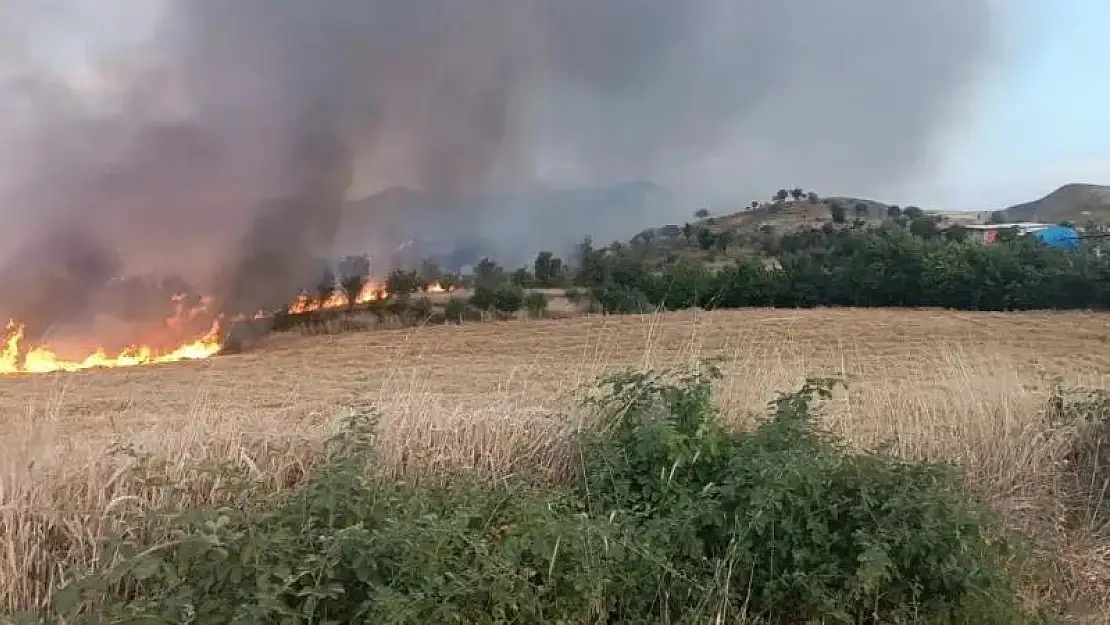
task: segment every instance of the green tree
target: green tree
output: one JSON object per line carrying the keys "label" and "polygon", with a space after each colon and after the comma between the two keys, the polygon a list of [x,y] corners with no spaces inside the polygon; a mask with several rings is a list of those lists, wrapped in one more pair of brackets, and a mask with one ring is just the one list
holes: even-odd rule
{"label": "green tree", "polygon": [[459,298],[452,298],[445,304],[444,311],[445,317],[448,321],[452,321],[461,324],[466,316],[467,310],[467,305],[465,301]]}
{"label": "green tree", "polygon": [[919,217],[911,221],[909,227],[911,234],[926,239],[931,239],[939,237],[941,233],[937,222],[933,219],[926,217]]}
{"label": "green tree", "polygon": [[493,309],[496,301],[496,290],[488,285],[481,284],[475,287],[470,297],[469,302],[475,309],[483,311],[489,311]]}
{"label": "green tree", "polygon": [[704,251],[709,251],[713,249],[716,243],[716,235],[707,228],[699,228],[697,235],[697,242],[700,249]]}
{"label": "green tree", "polygon": [[771,198],[776,202],[784,202],[790,195],[790,191],[784,188],[777,191]]}
{"label": "green tree", "polygon": [[550,303],[547,295],[542,292],[531,292],[526,295],[524,299],[524,306],[527,310],[530,316],[535,317],[542,317],[546,315]]}
{"label": "green tree", "polygon": [[925,215],[924,211],[920,208],[916,206],[907,206],[902,212],[903,215],[912,220],[921,218]]}
{"label": "green tree", "polygon": [[505,282],[505,276],[503,268],[489,258],[482,258],[474,269],[475,285],[484,285],[493,288]]}
{"label": "green tree", "polygon": [[942,234],[944,239],[951,242],[961,242],[967,240],[969,232],[967,228],[959,224],[954,224],[943,230]]}
{"label": "green tree", "polygon": [[533,265],[533,271],[536,283],[542,287],[554,287],[563,283],[564,277],[564,269],[562,260],[557,257],[550,251],[541,251],[537,255]]}
{"label": "green tree", "polygon": [[385,287],[386,291],[391,298],[407,298],[418,291],[421,287],[422,283],[417,271],[406,271],[398,268],[391,271],[387,276],[385,283]]}
{"label": "green tree", "polygon": [[514,285],[505,285],[495,291],[493,306],[495,310],[506,313],[515,313],[521,310],[524,304],[524,294],[522,289]]}
{"label": "green tree", "polygon": [[901,216],[902,212],[901,208],[896,205],[892,205],[887,207],[887,217],[892,218],[896,218]]}
{"label": "green tree", "polygon": [[533,275],[527,268],[522,267],[515,270],[510,274],[509,281],[511,284],[522,287],[530,287],[535,281]]}
{"label": "green tree", "polygon": [[723,252],[727,251],[735,242],[735,234],[731,231],[726,230],[717,234],[715,243],[718,251]]}

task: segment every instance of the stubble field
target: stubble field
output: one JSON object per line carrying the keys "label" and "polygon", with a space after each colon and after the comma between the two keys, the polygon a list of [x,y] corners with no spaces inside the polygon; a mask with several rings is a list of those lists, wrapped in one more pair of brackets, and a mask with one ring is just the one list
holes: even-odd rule
{"label": "stubble field", "polygon": [[[280,485],[293,483],[311,466],[315,452],[349,410],[379,410],[380,456],[390,471],[401,476],[466,468],[499,477],[528,467],[559,480],[575,462],[566,440],[577,424],[574,398],[601,374],[627,368],[653,368],[716,357],[725,373],[716,394],[724,415],[741,428],[758,415],[777,392],[796,390],[807,376],[833,376],[848,382],[821,410],[824,424],[859,448],[885,447],[906,458],[947,458],[961,465],[972,483],[1013,524],[1038,534],[1045,558],[1057,572],[1052,581],[1030,583],[1031,601],[1040,593],[1082,599],[1110,589],[1110,547],[1092,530],[1060,529],[1052,516],[1069,439],[1045,421],[1045,405],[1056,386],[1104,388],[1110,369],[1106,315],[1076,313],[980,313],[913,310],[744,310],[472,324],[321,336],[277,335],[246,353],[199,362],[72,374],[0,378],[0,611],[41,607],[51,584],[60,581],[60,562],[90,561],[97,556],[96,538],[111,524],[111,510],[126,500],[157,504],[161,498],[182,496],[182,491],[132,480],[121,470],[134,456],[106,453],[123,444],[167,460],[186,482],[191,467],[206,460],[231,460]],[[199,502],[214,498],[218,485],[200,484],[184,489]]]}

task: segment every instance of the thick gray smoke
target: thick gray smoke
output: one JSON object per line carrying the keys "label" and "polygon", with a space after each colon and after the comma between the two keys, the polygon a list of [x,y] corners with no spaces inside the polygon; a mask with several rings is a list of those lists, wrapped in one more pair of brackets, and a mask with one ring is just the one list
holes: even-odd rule
{"label": "thick gray smoke", "polygon": [[[309,274],[312,256],[327,253],[344,215],[344,199],[401,184],[422,191],[449,212],[452,198],[530,189],[548,179],[581,186],[650,180],[683,194],[730,195],[740,204],[787,184],[871,191],[925,172],[935,138],[971,83],[990,40],[989,0],[407,0],[165,0],[162,4],[109,0],[8,0],[0,10],[0,34],[23,34],[0,47],[0,200],[4,214],[0,315],[33,313],[47,325],[81,312],[83,299],[61,295],[78,284],[95,289],[104,279],[102,268],[120,262],[127,270],[173,273],[218,296],[225,309],[246,311],[283,301]],[[591,230],[591,222],[566,223],[544,214],[544,236],[574,238]],[[89,64],[79,72],[58,70],[76,37],[89,51]],[[455,234],[490,226],[450,215]],[[525,236],[529,219],[519,218],[497,236]],[[36,310],[11,306],[17,284]],[[647,225],[652,215],[628,219],[626,236]],[[137,22],[139,9],[155,16],[150,26]],[[70,251],[99,262],[77,263]],[[81,245],[56,243],[76,236]]]}

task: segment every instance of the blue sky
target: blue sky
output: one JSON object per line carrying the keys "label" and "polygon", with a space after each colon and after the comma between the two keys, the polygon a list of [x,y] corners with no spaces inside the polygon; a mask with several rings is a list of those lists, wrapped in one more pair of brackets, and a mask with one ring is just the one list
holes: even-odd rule
{"label": "blue sky", "polygon": [[1000,2],[1002,44],[987,81],[981,86],[970,115],[959,122],[945,148],[943,165],[935,180],[916,185],[913,194],[925,196],[918,204],[948,204],[952,208],[987,208],[1031,199],[1067,182],[1110,183],[1110,37],[1106,28],[1110,23],[1110,3],[1105,0],[1007,0]]}

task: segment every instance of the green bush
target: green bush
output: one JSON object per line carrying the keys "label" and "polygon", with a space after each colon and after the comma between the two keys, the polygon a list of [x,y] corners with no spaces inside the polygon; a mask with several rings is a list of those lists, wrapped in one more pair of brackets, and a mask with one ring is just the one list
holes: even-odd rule
{"label": "green bush", "polygon": [[493,309],[496,302],[497,291],[493,288],[483,285],[479,285],[474,288],[469,300],[470,305],[476,309],[482,311],[489,311]]}
{"label": "green bush", "polygon": [[421,297],[411,301],[409,309],[418,322],[428,319],[431,315],[434,309],[434,305],[430,298],[426,297]]}
{"label": "green bush", "polygon": [[545,293],[539,292],[531,292],[526,295],[524,299],[524,307],[532,317],[541,317],[546,315],[550,302],[549,298]]}
{"label": "green bush", "polygon": [[497,289],[494,294],[494,299],[493,306],[496,311],[507,313],[515,313],[521,310],[524,305],[524,292],[519,286],[513,285],[506,285]]}
{"label": "green bush", "polygon": [[[650,374],[627,374],[611,380],[613,392],[601,403],[611,420],[585,442],[581,455],[585,462],[579,494],[593,516],[622,522],[622,541],[633,545],[644,561],[630,576],[630,587],[641,589],[621,598],[623,607],[638,615],[652,609],[679,616],[699,604],[743,606],[772,622],[945,622],[1012,623],[1021,620],[1014,594],[1003,572],[1005,544],[984,539],[985,518],[963,499],[955,474],[938,465],[906,463],[880,456],[851,454],[811,427],[810,405],[814,395],[827,395],[831,386],[825,381],[811,381],[799,392],[778,398],[771,419],[750,435],[732,436],[716,421],[711,401],[711,372],[686,376],[676,384]],[[651,567],[650,562],[668,562],[666,570]]]}
{"label": "green bush", "polygon": [[447,301],[444,307],[445,316],[448,322],[460,323],[467,317],[468,307],[467,302],[460,298],[452,298]]}
{"label": "green bush", "polygon": [[238,623],[660,623],[736,622],[744,613],[774,624],[819,619],[827,623],[1018,623],[1022,620],[1000,568],[1003,544],[983,541],[980,515],[960,498],[952,476],[943,468],[848,453],[809,426],[809,402],[829,386],[815,382],[776,401],[771,419],[752,434],[733,436],[718,423],[710,398],[710,374],[675,376],[635,373],[613,377],[598,405],[606,421],[577,441],[583,464],[572,488],[544,488],[515,479],[487,483],[460,476],[444,482],[395,482],[374,474],[373,419],[356,419],[329,445],[325,459],[297,489],[281,494],[262,494],[245,479],[220,478],[244,493],[225,506],[152,513],[170,540],[142,539],[128,532],[107,541],[102,552],[113,560],[96,574],[82,577],[57,594],[52,616],[59,622]]}

